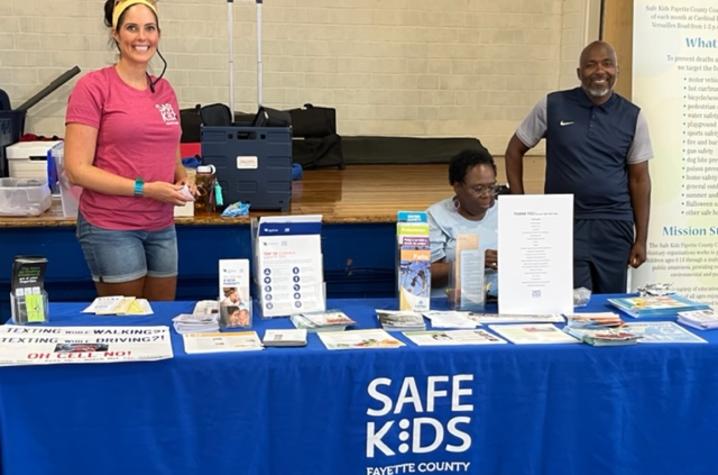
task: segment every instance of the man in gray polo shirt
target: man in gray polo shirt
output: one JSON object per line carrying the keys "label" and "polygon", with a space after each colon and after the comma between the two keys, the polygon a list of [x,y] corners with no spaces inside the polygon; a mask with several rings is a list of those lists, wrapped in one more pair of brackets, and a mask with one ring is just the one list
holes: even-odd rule
{"label": "man in gray polo shirt", "polygon": [[520,125],[510,140],[505,155],[507,176],[512,193],[523,194],[523,156],[542,139],[546,137],[546,164],[545,193],[570,193],[574,195],[574,287],[587,287],[595,293],[626,292],[627,264],[637,268],[645,261],[651,187],[648,164],[653,155],[646,120],[639,108],[613,91],[618,71],[615,49],[607,42],[597,41],[590,44],[582,51],[577,74],[582,86],[570,90],[554,92],[541,99]]}

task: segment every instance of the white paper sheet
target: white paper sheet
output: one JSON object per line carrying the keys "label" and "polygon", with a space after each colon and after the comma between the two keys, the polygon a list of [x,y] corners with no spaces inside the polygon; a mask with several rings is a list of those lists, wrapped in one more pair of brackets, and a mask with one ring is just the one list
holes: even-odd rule
{"label": "white paper sheet", "polygon": [[549,195],[502,195],[498,201],[498,247],[499,313],[520,314],[571,313],[573,308],[573,196],[561,194]]}

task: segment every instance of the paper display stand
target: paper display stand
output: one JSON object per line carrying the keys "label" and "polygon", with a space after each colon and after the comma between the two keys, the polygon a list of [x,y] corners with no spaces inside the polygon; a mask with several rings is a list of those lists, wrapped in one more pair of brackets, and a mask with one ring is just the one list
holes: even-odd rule
{"label": "paper display stand", "polygon": [[219,303],[220,315],[219,324],[221,329],[234,328],[250,328],[252,324],[252,304],[249,291],[249,282],[250,276],[248,259],[220,259],[219,264]]}
{"label": "paper display stand", "polygon": [[451,266],[449,277],[449,287],[450,291],[449,302],[453,309],[471,311],[483,311],[485,306],[485,297],[486,293],[484,267],[485,269],[485,256],[480,247],[480,237],[476,234],[459,234],[456,240],[455,259]]}
{"label": "paper display stand", "polygon": [[13,263],[10,298],[12,319],[16,324],[43,323],[48,322],[48,298],[44,286],[44,276],[47,263],[47,259],[40,256],[15,256]]}
{"label": "paper display stand", "polygon": [[397,281],[398,305],[399,309],[419,312],[429,310],[431,293],[431,258],[428,217],[426,212],[398,211],[397,216]]}
{"label": "paper display stand", "polygon": [[321,215],[296,215],[289,216],[263,217],[252,222],[253,246],[256,267],[254,273],[256,292],[262,317],[267,318],[286,316],[299,313],[326,311],[326,306],[321,245]]}

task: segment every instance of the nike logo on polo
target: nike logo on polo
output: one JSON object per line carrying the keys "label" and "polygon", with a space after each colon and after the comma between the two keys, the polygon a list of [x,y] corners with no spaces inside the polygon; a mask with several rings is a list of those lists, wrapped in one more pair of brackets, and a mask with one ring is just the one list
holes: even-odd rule
{"label": "nike logo on polo", "polygon": [[560,126],[568,126],[574,124],[574,121],[565,121],[561,120],[560,122]]}

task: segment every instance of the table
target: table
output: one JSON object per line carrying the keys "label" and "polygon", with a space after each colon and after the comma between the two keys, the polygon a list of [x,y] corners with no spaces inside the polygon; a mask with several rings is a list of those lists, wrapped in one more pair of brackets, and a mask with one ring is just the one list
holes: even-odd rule
{"label": "table", "polygon": [[[5,475],[90,473],[125,474],[352,474],[363,475],[412,473],[525,474],[718,474],[718,331],[699,332],[710,344],[640,345],[599,349],[585,345],[450,347],[417,347],[397,334],[408,346],[399,349],[328,351],[312,333],[307,348],[271,348],[257,352],[187,356],[178,335],[173,333],[174,359],[161,362],[0,368],[0,473]],[[112,318],[80,316],[80,303],[63,303],[50,306],[54,324],[162,324],[193,306],[190,302],[154,303],[155,316]],[[373,308],[392,308],[392,299],[362,300],[330,300],[330,306],[342,308],[364,328],[374,326]],[[287,319],[255,320],[255,329],[290,327]],[[588,310],[605,309],[605,296],[594,296]]]}

